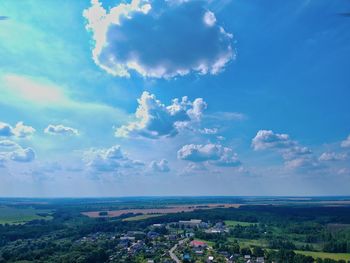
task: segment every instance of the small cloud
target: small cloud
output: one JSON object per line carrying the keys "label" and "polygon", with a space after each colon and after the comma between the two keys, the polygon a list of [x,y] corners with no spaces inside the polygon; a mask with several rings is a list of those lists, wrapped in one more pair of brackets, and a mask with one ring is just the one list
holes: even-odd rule
{"label": "small cloud", "polygon": [[350,134],[345,140],[341,142],[341,147],[345,148],[349,148],[350,146]]}
{"label": "small cloud", "polygon": [[273,131],[269,130],[260,130],[253,139],[252,142],[252,146],[254,150],[274,149],[284,148],[288,148],[296,144],[292,141],[287,134],[282,134],[274,133]]}
{"label": "small cloud", "polygon": [[210,11],[206,11],[208,12],[205,12],[203,19],[205,24],[211,27],[215,25],[216,21],[216,18],[214,13]]}
{"label": "small cloud", "polygon": [[144,163],[137,160],[133,160],[126,156],[126,155],[121,149],[120,145],[116,145],[106,149],[93,149],[89,151],[85,152],[83,160],[85,163],[87,168],[91,171],[103,173],[104,172],[115,172],[121,169],[138,168],[143,167]]}
{"label": "small cloud", "polygon": [[78,130],[70,127],[68,127],[61,125],[51,125],[51,124],[46,128],[45,128],[44,132],[48,134],[55,135],[66,135],[70,136],[72,135],[76,136],[80,134],[79,133]]}
{"label": "small cloud", "polygon": [[135,116],[137,120],[131,122],[116,129],[115,135],[118,137],[144,137],[153,139],[157,139],[163,137],[172,137],[178,134],[179,131],[187,126],[192,122],[199,122],[205,109],[206,109],[207,105],[200,97],[191,102],[187,97],[183,97],[181,100],[177,99],[173,99],[172,104],[168,106],[166,106],[157,99],[156,96],[147,92],[144,92],[138,100],[139,105],[136,111]]}
{"label": "small cloud", "polygon": [[260,130],[252,140],[251,146],[255,151],[266,150],[270,150],[278,152],[281,155],[285,162],[285,167],[289,169],[304,170],[312,170],[317,169],[322,167],[309,148],[302,146],[301,147],[297,141],[292,140],[288,134],[283,134],[275,133],[270,130]]}
{"label": "small cloud", "polygon": [[219,130],[216,128],[205,128],[197,130],[199,131],[199,133],[208,135],[212,135],[217,134]]}
{"label": "small cloud", "polygon": [[193,162],[207,162],[207,161],[211,164],[218,166],[224,166],[231,167],[240,166],[241,164],[236,153],[235,154],[231,148],[225,147],[219,144],[207,144],[203,145],[201,144],[197,145],[193,144],[189,144],[183,146],[177,153],[178,159],[185,160]]}
{"label": "small cloud", "polygon": [[26,138],[31,136],[35,133],[35,129],[33,127],[24,125],[24,123],[22,122],[18,122],[14,128],[10,125],[6,123],[2,122],[0,122],[0,137],[9,137],[13,136],[19,138]]}
{"label": "small cloud", "polygon": [[319,158],[320,161],[342,161],[347,159],[348,157],[346,153],[342,153],[328,152],[324,152]]}
{"label": "small cloud", "polygon": [[21,148],[11,153],[10,158],[12,160],[16,162],[30,162],[34,160],[36,156],[34,150],[30,148],[21,149],[23,148]]}
{"label": "small cloud", "polygon": [[24,123],[19,121],[13,129],[13,133],[16,134],[14,135],[20,138],[24,138],[32,136],[35,132],[36,131],[33,127],[24,125]]}
{"label": "small cloud", "polygon": [[167,160],[165,159],[163,159],[158,162],[156,161],[152,161],[149,166],[154,172],[160,172],[165,173],[170,171],[169,164]]}
{"label": "small cloud", "polygon": [[14,135],[13,130],[13,129],[9,124],[2,122],[0,122],[0,136],[3,137],[9,137]]}
{"label": "small cloud", "polygon": [[17,149],[21,147],[15,142],[10,140],[9,140],[0,140],[0,151]]}

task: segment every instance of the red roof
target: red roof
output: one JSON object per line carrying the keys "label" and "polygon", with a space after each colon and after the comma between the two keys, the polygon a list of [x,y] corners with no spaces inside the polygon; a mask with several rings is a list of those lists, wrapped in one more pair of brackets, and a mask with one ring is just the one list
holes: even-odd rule
{"label": "red roof", "polygon": [[204,247],[208,245],[205,243],[205,242],[197,240],[193,240],[192,242],[191,240],[191,246],[198,247]]}

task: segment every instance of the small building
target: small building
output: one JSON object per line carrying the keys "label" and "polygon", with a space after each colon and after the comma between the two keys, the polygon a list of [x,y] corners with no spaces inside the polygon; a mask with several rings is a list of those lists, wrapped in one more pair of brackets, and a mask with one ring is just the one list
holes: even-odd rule
{"label": "small building", "polygon": [[196,240],[194,240],[190,242],[190,246],[194,248],[207,248],[208,245],[206,245],[208,244],[202,241]]}
{"label": "small building", "polygon": [[265,261],[264,262],[264,257],[257,257],[256,259],[256,263],[264,263]]}
{"label": "small building", "polygon": [[147,238],[152,239],[158,238],[160,235],[159,233],[153,231],[149,231],[147,234]]}
{"label": "small building", "polygon": [[185,260],[190,261],[191,259],[190,255],[187,253],[183,255],[183,260]]}
{"label": "small building", "polygon": [[208,262],[213,262],[214,261],[214,257],[213,256],[209,256],[207,262],[210,263]]}

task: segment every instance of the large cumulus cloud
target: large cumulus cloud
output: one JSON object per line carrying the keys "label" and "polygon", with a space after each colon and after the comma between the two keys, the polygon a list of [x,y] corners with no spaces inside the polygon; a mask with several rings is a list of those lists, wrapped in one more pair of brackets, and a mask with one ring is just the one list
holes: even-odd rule
{"label": "large cumulus cloud", "polygon": [[191,122],[195,122],[201,119],[203,112],[208,105],[200,98],[195,99],[194,101],[190,101],[187,97],[183,97],[181,100],[177,99],[173,100],[171,105],[167,106],[160,102],[154,95],[144,91],[139,100],[138,101],[139,105],[135,113],[136,121],[133,121],[126,125],[122,126],[116,130],[116,137],[144,137],[151,138],[170,137],[176,135],[180,129],[185,127]]}
{"label": "large cumulus cloud", "polygon": [[82,13],[87,20],[87,29],[92,31],[94,41],[93,56],[95,63],[112,75],[128,77],[131,71],[135,71],[145,77],[168,78],[180,75],[185,75],[193,71],[202,74],[216,74],[221,71],[230,60],[234,58],[232,43],[232,35],[226,32],[217,22],[215,14],[205,8],[202,1],[186,1],[176,4],[172,4],[166,1],[151,3],[147,1],[133,0],[128,4],[121,3],[107,11],[98,0],[92,0],[92,6]]}

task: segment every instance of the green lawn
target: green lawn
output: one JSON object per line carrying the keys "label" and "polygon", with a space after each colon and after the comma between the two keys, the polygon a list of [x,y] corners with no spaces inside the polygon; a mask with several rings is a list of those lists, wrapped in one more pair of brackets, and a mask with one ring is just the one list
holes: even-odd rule
{"label": "green lawn", "polygon": [[26,208],[17,208],[4,206],[0,206],[0,224],[21,224],[30,221],[38,219],[40,219],[49,220],[53,218],[50,215],[46,216],[37,215],[42,213],[45,214],[49,214],[52,212],[48,210],[38,210],[34,208],[30,207]]}
{"label": "green lawn", "polygon": [[137,221],[144,220],[150,218],[162,216],[164,214],[150,214],[146,215],[142,215],[134,216],[123,219],[123,221]]}
{"label": "green lawn", "polygon": [[245,222],[239,221],[228,220],[224,221],[226,226],[230,227],[234,227],[238,225],[243,226],[248,226],[253,225],[256,223]]}
{"label": "green lawn", "polygon": [[316,259],[316,258],[320,258],[324,259],[327,258],[336,260],[340,260],[342,259],[348,261],[350,260],[350,253],[331,253],[323,252],[305,251],[301,251],[297,250],[294,252],[308,256],[311,256]]}
{"label": "green lawn", "polygon": [[263,240],[244,239],[238,238],[228,238],[228,240],[234,242],[232,241],[237,240],[240,246],[243,247],[250,247],[254,246],[267,247],[267,241]]}

